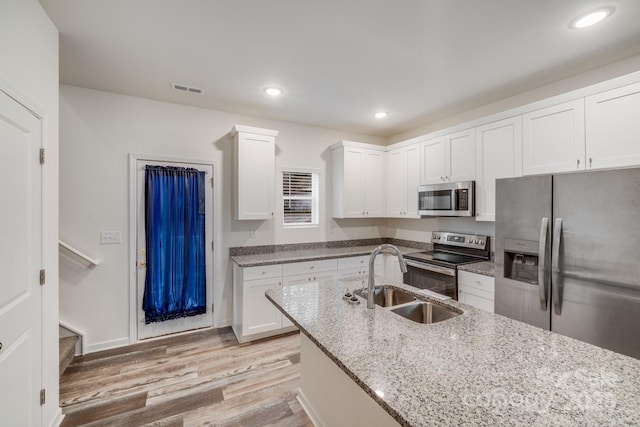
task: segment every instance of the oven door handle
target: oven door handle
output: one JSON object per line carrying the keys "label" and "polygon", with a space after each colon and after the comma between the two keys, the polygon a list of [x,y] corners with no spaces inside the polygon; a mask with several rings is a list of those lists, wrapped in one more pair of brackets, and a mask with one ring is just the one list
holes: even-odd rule
{"label": "oven door handle", "polygon": [[405,258],[407,266],[413,267],[424,270],[453,277],[456,275],[455,269],[451,269],[434,265],[416,262],[409,260]]}

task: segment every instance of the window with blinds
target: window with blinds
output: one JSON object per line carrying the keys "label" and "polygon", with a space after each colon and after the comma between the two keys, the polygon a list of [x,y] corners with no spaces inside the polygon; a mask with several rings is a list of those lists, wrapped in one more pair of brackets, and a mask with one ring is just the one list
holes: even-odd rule
{"label": "window with blinds", "polygon": [[283,222],[285,226],[310,226],[318,224],[318,174],[313,172],[295,171],[283,171],[283,206],[284,220]]}

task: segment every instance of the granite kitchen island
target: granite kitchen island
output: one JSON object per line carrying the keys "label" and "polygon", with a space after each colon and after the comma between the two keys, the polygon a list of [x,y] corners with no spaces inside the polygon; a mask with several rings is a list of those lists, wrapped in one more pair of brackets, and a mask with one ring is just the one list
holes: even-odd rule
{"label": "granite kitchen island", "polygon": [[[438,425],[604,425],[637,424],[640,416],[640,360],[628,357],[450,300],[442,302],[417,294],[422,299],[451,306],[463,314],[435,324],[419,324],[399,316],[386,308],[367,309],[365,301],[358,305],[349,305],[343,298],[344,291],[355,289],[362,281],[328,281],[287,287],[267,292],[267,296],[301,331],[302,395],[308,410],[315,411],[316,422],[327,424],[318,408],[324,400],[339,399],[343,407],[350,408],[350,391],[342,391],[329,371],[336,369],[377,408],[370,411],[359,409],[359,404],[353,403],[353,411],[346,415],[359,419],[363,412],[375,417],[375,410],[381,409],[395,423],[411,426]],[[311,385],[304,375],[313,376],[314,388],[325,391],[323,397],[309,398],[305,389]],[[412,292],[415,288],[378,279],[376,285],[392,285]],[[346,425],[356,425],[344,418]]]}

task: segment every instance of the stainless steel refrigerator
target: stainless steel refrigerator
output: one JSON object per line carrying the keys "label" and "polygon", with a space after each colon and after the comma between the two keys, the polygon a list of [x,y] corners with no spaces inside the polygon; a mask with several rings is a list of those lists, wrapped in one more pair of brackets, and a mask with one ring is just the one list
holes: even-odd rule
{"label": "stainless steel refrigerator", "polygon": [[500,179],[496,183],[496,224],[495,253],[496,271],[495,312],[564,335],[640,359],[640,169],[624,169]]}

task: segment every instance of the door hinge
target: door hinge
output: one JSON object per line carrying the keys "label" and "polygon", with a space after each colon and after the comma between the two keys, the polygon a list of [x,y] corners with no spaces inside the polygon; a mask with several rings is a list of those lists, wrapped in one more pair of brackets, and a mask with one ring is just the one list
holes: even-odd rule
{"label": "door hinge", "polygon": [[41,165],[45,163],[45,150],[44,148],[40,148],[39,151],[39,161]]}
{"label": "door hinge", "polygon": [[39,279],[40,285],[44,285],[45,283],[45,270],[43,269],[41,269],[39,273]]}
{"label": "door hinge", "polygon": [[41,389],[40,392],[40,405],[44,405],[46,402],[46,393],[45,389]]}
{"label": "door hinge", "polygon": [[210,178],[209,182],[210,182],[212,189],[214,185],[214,181],[213,178],[214,177]]}

